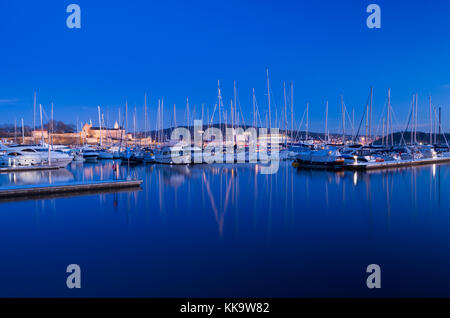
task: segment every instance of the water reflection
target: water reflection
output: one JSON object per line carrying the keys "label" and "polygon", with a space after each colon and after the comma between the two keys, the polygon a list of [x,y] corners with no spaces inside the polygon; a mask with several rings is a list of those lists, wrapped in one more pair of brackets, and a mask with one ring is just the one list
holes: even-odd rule
{"label": "water reflection", "polygon": [[[122,207],[129,211],[138,210],[141,205],[154,212],[156,201],[158,213],[211,212],[217,224],[219,233],[223,234],[227,212],[233,211],[231,226],[238,226],[240,215],[251,210],[254,217],[265,213],[269,229],[273,212],[293,216],[298,212],[313,208],[318,211],[327,211],[331,208],[338,209],[361,209],[360,204],[372,215],[375,205],[381,207],[388,219],[394,210],[392,205],[402,201],[403,207],[409,207],[411,212],[418,213],[424,187],[428,184],[428,206],[441,205],[441,168],[446,176],[450,173],[448,166],[434,165],[428,167],[402,168],[383,171],[356,172],[344,171],[333,172],[308,169],[293,169],[288,162],[282,163],[277,174],[263,175],[258,165],[207,165],[185,166],[151,165],[130,167],[121,165],[116,161],[105,161],[97,164],[72,164],[66,169],[47,171],[21,172],[0,174],[0,186],[38,184],[52,184],[84,181],[121,179],[130,176],[144,180],[142,194],[137,193],[119,194],[114,195],[112,202],[115,209],[119,209],[121,199],[127,203]],[[109,194],[100,195],[101,202],[106,204]],[[355,208],[355,201],[360,203]]]}
{"label": "water reflection", "polygon": [[[403,281],[403,277],[413,277],[420,281],[421,291],[442,282],[442,293],[450,296],[450,274],[445,270],[450,264],[450,258],[429,248],[439,246],[439,251],[450,249],[450,204],[443,194],[450,189],[450,165],[438,165],[380,171],[360,172],[344,171],[334,172],[293,168],[289,162],[282,162],[276,175],[263,175],[259,165],[225,165],[173,166],[154,165],[127,167],[112,160],[96,164],[74,164],[61,171],[6,174],[0,174],[0,185],[118,179],[129,175],[143,180],[142,191],[105,193],[40,199],[35,201],[4,203],[0,215],[0,242],[19,242],[21,237],[33,237],[20,247],[21,255],[30,255],[37,252],[62,263],[80,259],[88,266],[107,272],[121,288],[115,293],[102,285],[95,285],[103,296],[247,296],[251,295],[278,296],[326,296],[365,295],[365,284],[360,288],[361,274],[358,270],[373,262],[379,262],[392,273],[392,284],[381,291],[386,296],[395,291],[404,296],[412,296],[415,289]],[[2,251],[15,255],[17,247],[4,246]],[[15,267],[15,257],[4,257],[7,266]],[[409,261],[417,265],[424,273],[408,267]],[[428,280],[429,273],[438,275],[439,279]],[[71,260],[65,258],[65,250],[70,250]],[[196,290],[192,289],[192,279],[196,280]],[[28,248],[30,241],[39,245]],[[7,280],[0,269],[0,279]],[[263,280],[270,288],[260,285]],[[397,268],[402,275],[395,275]]]}
{"label": "water reflection", "polygon": [[0,186],[23,185],[40,184],[44,184],[63,183],[73,181],[75,180],[75,176],[72,172],[66,169],[58,169],[60,170],[42,171],[28,171],[20,172],[4,173],[0,173]]}

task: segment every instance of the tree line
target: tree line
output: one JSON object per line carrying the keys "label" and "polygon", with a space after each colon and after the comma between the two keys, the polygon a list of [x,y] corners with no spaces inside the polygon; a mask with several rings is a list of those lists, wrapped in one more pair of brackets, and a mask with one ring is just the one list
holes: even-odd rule
{"label": "tree line", "polygon": [[[44,130],[59,134],[62,133],[72,133],[76,132],[76,128],[74,124],[67,124],[62,121],[58,121],[54,120],[50,121],[43,125]],[[0,137],[14,137],[15,133],[18,136],[22,136],[22,126],[18,124],[17,125],[11,124],[4,124],[0,126]],[[33,127],[26,125],[23,128],[25,136],[29,137],[32,135]],[[37,127],[36,126],[36,130],[40,130],[41,126]]]}

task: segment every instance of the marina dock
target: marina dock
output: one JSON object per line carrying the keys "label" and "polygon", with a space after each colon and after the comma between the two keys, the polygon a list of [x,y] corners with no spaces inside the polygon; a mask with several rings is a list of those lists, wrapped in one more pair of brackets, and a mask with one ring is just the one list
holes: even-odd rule
{"label": "marina dock", "polygon": [[402,160],[379,162],[360,162],[353,164],[345,165],[342,167],[346,170],[361,170],[365,171],[368,170],[385,169],[403,167],[408,167],[433,164],[450,163],[450,157],[440,157],[438,158],[432,158],[409,160]]}
{"label": "marina dock", "polygon": [[42,196],[47,195],[75,193],[91,193],[95,191],[106,191],[130,189],[139,189],[143,181],[141,180],[110,180],[106,181],[97,181],[83,182],[59,184],[39,185],[18,186],[2,188],[0,190],[0,199],[9,198]]}
{"label": "marina dock", "polygon": [[53,170],[57,170],[61,168],[56,166],[50,166],[46,165],[44,166],[16,166],[4,167],[0,167],[0,173],[22,172],[37,171]]}

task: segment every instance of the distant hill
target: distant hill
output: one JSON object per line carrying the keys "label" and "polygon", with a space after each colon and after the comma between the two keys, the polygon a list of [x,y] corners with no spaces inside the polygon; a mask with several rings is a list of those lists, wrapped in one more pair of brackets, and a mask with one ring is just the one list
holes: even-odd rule
{"label": "distant hill", "polygon": [[[402,137],[402,133],[400,132],[395,132],[397,133],[393,133],[394,144],[406,143],[410,143],[411,139],[411,133],[406,131],[403,135],[403,140]],[[433,144],[436,137],[436,144],[446,144],[446,143],[445,139],[450,142],[450,134],[446,133],[448,134],[445,134],[445,138],[443,134],[436,134],[432,134]],[[430,142],[430,134],[428,133],[421,132],[417,132],[417,142],[427,144]],[[375,142],[373,143],[376,145],[380,145],[382,142],[381,137]],[[392,137],[393,136],[389,135],[389,140],[390,142]]]}

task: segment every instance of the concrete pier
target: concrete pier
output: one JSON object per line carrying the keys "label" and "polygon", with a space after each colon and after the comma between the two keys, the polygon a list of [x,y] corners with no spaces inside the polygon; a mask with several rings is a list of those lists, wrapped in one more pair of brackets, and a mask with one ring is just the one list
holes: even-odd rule
{"label": "concrete pier", "polygon": [[143,180],[109,180],[107,181],[95,181],[71,183],[42,185],[34,185],[7,187],[0,188],[0,199],[17,197],[26,197],[59,194],[63,193],[65,194],[72,193],[90,192],[102,190],[106,191],[139,188],[139,190]]}

